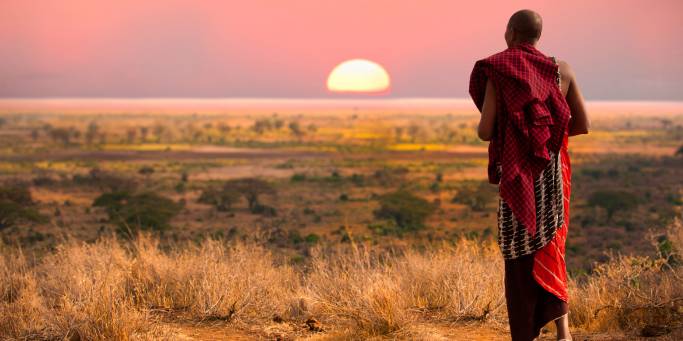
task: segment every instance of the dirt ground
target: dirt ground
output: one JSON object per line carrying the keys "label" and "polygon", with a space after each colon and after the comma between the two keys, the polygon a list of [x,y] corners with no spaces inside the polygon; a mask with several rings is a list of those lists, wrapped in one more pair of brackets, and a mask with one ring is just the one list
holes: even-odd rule
{"label": "dirt ground", "polygon": [[[258,332],[250,332],[234,328],[221,323],[168,323],[168,328],[174,333],[178,340],[305,340],[315,341],[355,340],[356,338],[343,331],[331,332],[312,332],[305,330],[305,326],[301,326],[285,323],[272,325]],[[436,324],[432,323],[419,323],[412,326],[407,330],[390,336],[372,338],[372,340],[425,340],[484,341],[511,340],[506,326],[495,326],[477,323]],[[572,334],[574,341],[603,341],[650,340],[657,341],[680,340],[683,335],[683,330],[679,330],[667,335],[656,337],[643,337],[633,334],[609,333],[591,333],[573,329]],[[545,327],[538,339],[546,341],[556,340],[554,328]]]}

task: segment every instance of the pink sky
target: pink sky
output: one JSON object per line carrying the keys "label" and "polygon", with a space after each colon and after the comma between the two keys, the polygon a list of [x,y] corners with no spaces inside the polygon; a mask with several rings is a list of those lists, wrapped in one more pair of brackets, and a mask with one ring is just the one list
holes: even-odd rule
{"label": "pink sky", "polygon": [[539,50],[566,60],[573,66],[587,99],[683,100],[683,1],[574,1],[570,2],[516,1],[402,1],[398,0],[286,1],[232,0],[228,1],[128,0],[106,1],[80,0],[3,0],[0,4],[0,97],[335,97],[324,89],[326,77],[335,65],[347,59],[364,58],[383,64],[393,79],[390,97],[466,97],[469,74],[475,61],[505,48],[503,35],[507,19],[517,9],[532,8],[544,17],[544,30]]}

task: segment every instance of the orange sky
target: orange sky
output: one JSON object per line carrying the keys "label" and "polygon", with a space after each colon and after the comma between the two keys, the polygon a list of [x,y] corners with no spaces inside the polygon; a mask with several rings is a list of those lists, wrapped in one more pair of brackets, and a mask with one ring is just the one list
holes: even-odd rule
{"label": "orange sky", "polygon": [[576,1],[568,2],[528,1],[521,2],[421,1],[380,0],[308,1],[253,0],[209,1],[149,0],[141,1],[43,0],[39,1],[3,0],[0,4],[0,97],[331,97],[324,87],[327,75],[335,65],[347,59],[364,58],[383,64],[392,77],[391,97],[466,97],[469,73],[475,61],[505,48],[503,33],[508,17],[519,8],[536,9],[544,17],[544,30],[539,49],[572,63],[587,99],[660,99],[683,100],[683,48],[681,44],[683,1]]}

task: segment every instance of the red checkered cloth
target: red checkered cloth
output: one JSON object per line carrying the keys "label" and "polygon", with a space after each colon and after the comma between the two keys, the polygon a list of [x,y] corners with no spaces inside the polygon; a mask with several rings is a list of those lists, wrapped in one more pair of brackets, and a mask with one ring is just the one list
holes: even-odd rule
{"label": "red checkered cloth", "polygon": [[[553,60],[528,43],[523,43],[477,61],[470,76],[469,92],[477,108],[481,111],[483,105],[487,80],[491,79],[498,92],[496,110],[496,130],[489,145],[489,157],[488,174],[490,183],[499,184],[500,197],[510,206],[513,213],[533,237],[536,231],[536,214],[534,190],[534,179],[538,177],[550,160],[548,150],[558,154],[570,117],[570,110],[556,82],[558,67]],[[495,171],[501,166],[501,177]]]}

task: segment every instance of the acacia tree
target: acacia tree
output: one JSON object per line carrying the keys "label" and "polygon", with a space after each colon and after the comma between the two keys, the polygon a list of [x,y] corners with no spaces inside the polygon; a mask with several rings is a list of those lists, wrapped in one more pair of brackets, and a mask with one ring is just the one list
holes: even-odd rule
{"label": "acacia tree", "polygon": [[262,213],[266,207],[259,202],[259,197],[262,195],[275,195],[276,193],[275,189],[267,182],[263,180],[255,178],[246,178],[242,179],[238,179],[227,181],[224,187],[224,191],[233,191],[237,193],[241,193],[247,201],[250,212],[255,213]]}

